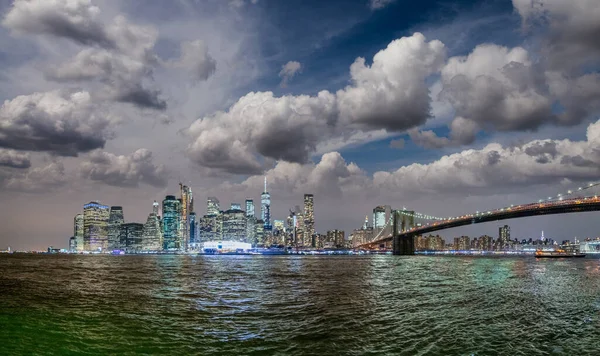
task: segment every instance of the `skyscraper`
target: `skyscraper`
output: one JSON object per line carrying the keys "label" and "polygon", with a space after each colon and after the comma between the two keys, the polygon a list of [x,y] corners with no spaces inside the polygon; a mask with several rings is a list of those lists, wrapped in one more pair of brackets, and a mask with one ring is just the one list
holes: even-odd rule
{"label": "skyscraper", "polygon": [[120,230],[121,226],[124,222],[124,217],[123,210],[121,206],[111,206],[110,209],[108,224],[108,250],[120,249]]}
{"label": "skyscraper", "polygon": [[108,240],[107,227],[109,216],[109,207],[98,203],[99,202],[91,202],[84,205],[83,222],[84,229],[83,234],[83,238],[84,250],[89,251],[102,251],[108,249]]}
{"label": "skyscraper", "polygon": [[189,242],[192,243],[196,243],[197,241],[197,228],[196,213],[194,212],[190,212],[189,217]]}
{"label": "skyscraper", "polygon": [[264,225],[266,229],[270,229],[271,227],[271,217],[270,210],[271,200],[269,192],[267,190],[267,180],[265,175],[264,180],[264,191],[261,195],[261,220],[265,221],[264,222]]}
{"label": "skyscraper", "polygon": [[219,214],[220,210],[220,204],[219,200],[215,197],[208,197],[207,200],[207,215],[211,216],[215,216]]}
{"label": "skyscraper", "polygon": [[222,230],[222,239],[224,240],[246,242],[246,217],[244,211],[237,209],[230,209],[224,212],[223,211]]}
{"label": "skyscraper", "polygon": [[181,216],[180,225],[180,234],[182,241],[182,246],[179,248],[187,249],[190,237],[189,232],[190,227],[189,224],[189,215],[193,210],[193,197],[191,188],[187,186],[180,183]]}
{"label": "skyscraper", "polygon": [[84,242],[83,238],[84,232],[84,219],[83,214],[77,214],[74,218],[74,234],[76,246],[76,250],[79,251],[83,251],[84,249]]}
{"label": "skyscraper", "polygon": [[312,238],[315,233],[314,224],[314,199],[313,194],[304,194],[304,208],[303,217],[304,221],[303,232],[303,247],[314,247],[312,242]]}
{"label": "skyscraper", "polygon": [[246,216],[249,217],[253,217],[255,216],[255,212],[254,201],[251,199],[246,199],[245,203],[246,207]]}
{"label": "skyscraper", "polygon": [[501,248],[505,247],[509,244],[510,240],[510,227],[507,225],[503,225],[505,226],[499,227],[499,240]]}
{"label": "skyscraper", "polygon": [[153,205],[153,211],[154,215],[158,217],[159,215],[160,217],[159,208],[159,203],[154,200]]}
{"label": "skyscraper", "polygon": [[382,234],[379,236],[386,236],[390,234],[392,229],[392,223],[388,224],[391,216],[391,208],[388,204],[384,206],[378,206],[373,209],[373,230],[376,235],[380,233]]}
{"label": "skyscraper", "polygon": [[142,248],[144,224],[136,223],[124,223],[120,225],[120,248],[128,252],[139,252]]}
{"label": "skyscraper", "polygon": [[162,203],[163,221],[163,250],[175,250],[180,249],[182,245],[179,232],[180,228],[180,202],[174,195],[167,195]]}
{"label": "skyscraper", "polygon": [[158,216],[154,213],[155,209],[153,209],[153,212],[149,214],[146,222],[143,227],[142,236],[141,250],[148,251],[157,251],[162,250],[163,246],[162,237],[162,233],[160,223]]}

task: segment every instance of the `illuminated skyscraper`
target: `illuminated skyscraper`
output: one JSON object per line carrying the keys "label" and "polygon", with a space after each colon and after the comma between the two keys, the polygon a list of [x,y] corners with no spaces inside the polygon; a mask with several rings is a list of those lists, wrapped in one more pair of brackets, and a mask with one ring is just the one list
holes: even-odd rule
{"label": "illuminated skyscraper", "polygon": [[373,230],[376,235],[381,232],[381,236],[386,236],[390,234],[392,229],[392,225],[390,222],[388,225],[391,215],[391,208],[388,204],[384,206],[378,206],[373,209]]}
{"label": "illuminated skyscraper", "polygon": [[211,216],[215,216],[219,214],[220,210],[220,204],[219,200],[215,197],[208,197],[207,200],[207,215]]}
{"label": "illuminated skyscraper", "polygon": [[159,208],[159,203],[154,200],[153,205],[153,211],[154,215],[158,217],[159,215],[160,217]]}
{"label": "illuminated skyscraper", "polygon": [[180,183],[181,216],[180,225],[180,235],[182,240],[182,244],[181,249],[187,249],[190,237],[189,232],[190,228],[189,223],[189,215],[193,210],[193,197],[191,188],[187,186]]}
{"label": "illuminated skyscraper", "polygon": [[143,247],[142,243],[143,237],[144,224],[136,223],[124,223],[120,225],[120,248],[128,252],[137,252],[141,251]]}
{"label": "illuminated skyscraper", "polygon": [[83,237],[84,233],[84,221],[83,214],[77,214],[74,218],[74,234],[76,246],[76,250],[79,251],[83,251],[84,249],[84,241]]}
{"label": "illuminated skyscraper", "polygon": [[241,210],[237,209],[231,209],[223,212],[222,229],[222,239],[224,240],[246,242],[246,219],[245,212]]}
{"label": "illuminated skyscraper", "polygon": [[190,243],[196,243],[197,241],[197,226],[196,213],[194,212],[190,212],[189,217],[189,227]]}
{"label": "illuminated skyscraper", "polygon": [[99,202],[91,202],[84,205],[83,222],[84,229],[83,232],[83,238],[84,250],[89,251],[105,251],[108,247],[108,239],[107,228],[109,217],[109,207],[98,203]]}
{"label": "illuminated skyscraper", "polygon": [[499,240],[501,248],[505,247],[509,244],[510,240],[510,227],[507,225],[505,225],[499,228]]}
{"label": "illuminated skyscraper", "polygon": [[179,232],[180,228],[180,201],[175,196],[169,195],[163,200],[162,206],[163,218],[163,250],[176,250],[181,249],[182,245]]}
{"label": "illuminated skyscraper", "polygon": [[271,227],[271,215],[270,211],[271,201],[270,195],[267,190],[267,180],[265,175],[264,182],[264,191],[261,195],[261,220],[263,220],[265,229],[270,229]]}
{"label": "illuminated skyscraper", "polygon": [[254,201],[251,199],[246,199],[245,203],[246,207],[246,216],[249,217],[255,217],[255,212]]}
{"label": "illuminated skyscraper", "polygon": [[149,214],[146,222],[143,227],[142,237],[141,250],[146,251],[160,251],[163,247],[162,234],[160,222],[158,216],[154,213],[155,209],[153,209],[153,212]]}
{"label": "illuminated skyscraper", "polygon": [[121,206],[112,206],[110,209],[108,225],[108,250],[120,249],[120,230],[121,226],[124,222],[124,217],[123,210]]}
{"label": "illuminated skyscraper", "polygon": [[304,208],[303,217],[304,221],[303,232],[303,247],[314,247],[312,241],[313,235],[315,234],[314,223],[314,198],[312,194],[304,194]]}
{"label": "illuminated skyscraper", "polygon": [[231,203],[230,211],[231,210],[241,210],[241,204],[239,203]]}

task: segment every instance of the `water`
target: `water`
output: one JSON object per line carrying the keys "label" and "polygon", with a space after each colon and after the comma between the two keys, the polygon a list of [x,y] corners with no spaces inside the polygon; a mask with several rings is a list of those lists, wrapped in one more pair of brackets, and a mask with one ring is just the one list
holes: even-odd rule
{"label": "water", "polygon": [[531,258],[352,256],[109,256],[32,255],[0,255],[0,355],[41,354],[308,355],[600,355],[600,261],[595,259],[539,260]]}

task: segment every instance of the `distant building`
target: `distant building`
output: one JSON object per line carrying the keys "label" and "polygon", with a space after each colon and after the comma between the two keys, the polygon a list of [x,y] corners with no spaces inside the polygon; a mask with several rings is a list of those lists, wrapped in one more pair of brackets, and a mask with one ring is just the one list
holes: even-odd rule
{"label": "distant building", "polygon": [[75,236],[73,236],[69,238],[69,249],[68,247],[69,252],[77,252],[77,240]]}
{"label": "distant building", "polygon": [[180,249],[187,250],[190,239],[190,226],[189,215],[193,210],[193,196],[191,188],[187,186],[180,183],[180,223],[179,227],[180,243]]}
{"label": "distant building", "polygon": [[304,223],[303,228],[303,247],[314,247],[313,241],[313,237],[315,234],[315,230],[314,223],[315,225],[314,212],[314,198],[313,194],[304,194],[304,204],[303,219]]}
{"label": "distant building", "polygon": [[207,200],[207,214],[205,215],[214,216],[219,215],[220,211],[220,204],[219,200],[215,197],[208,197]]}
{"label": "distant building", "polygon": [[500,249],[502,249],[507,248],[510,244],[510,227],[507,225],[503,225],[505,226],[499,227],[499,245]]}
{"label": "distant building", "polygon": [[198,224],[198,242],[212,241],[217,240],[221,240],[222,216],[221,214],[217,215],[205,215],[199,219]]}
{"label": "distant building", "polygon": [[[384,206],[378,206],[373,209],[373,230],[375,235],[384,236],[391,235],[393,224],[390,223],[391,213],[391,208],[388,204]],[[366,217],[365,222],[365,226],[369,223]]]}
{"label": "distant building", "polygon": [[162,203],[163,221],[163,250],[178,250],[182,248],[182,242],[179,235],[180,225],[180,201],[171,195],[167,195]]}
{"label": "distant building", "polygon": [[242,210],[241,208],[241,204],[239,203],[231,203],[230,211],[231,210]]}
{"label": "distant building", "polygon": [[231,209],[223,212],[222,239],[224,240],[245,242],[246,232],[246,219],[245,212],[239,209]]}
{"label": "distant building", "polygon": [[108,225],[108,250],[120,249],[120,228],[124,221],[124,217],[123,210],[121,206],[111,206],[110,209]]}
{"label": "distant building", "polygon": [[257,219],[255,224],[254,239],[255,240],[251,242],[252,245],[257,246],[264,246],[265,240],[265,232],[264,228],[265,224],[261,219]]}
{"label": "distant building", "polygon": [[269,193],[267,189],[267,180],[265,175],[264,182],[264,190],[261,196],[261,219],[264,223],[265,229],[270,229],[271,225],[271,214],[270,210],[271,206],[271,198]]}
{"label": "distant building", "polygon": [[84,218],[83,214],[77,214],[74,218],[74,232],[73,234],[76,239],[76,247],[77,251],[83,251],[84,249]]}
{"label": "distant building", "polygon": [[189,237],[190,243],[197,243],[197,224],[196,213],[194,212],[190,212],[189,217]]}
{"label": "distant building", "polygon": [[335,229],[337,230],[333,230],[327,231],[324,247],[340,248],[344,248],[345,246],[345,235],[344,231],[339,230]]}
{"label": "distant building", "polygon": [[155,216],[159,217],[160,216],[159,207],[159,203],[154,200],[153,205],[153,211],[152,211],[155,215]]}
{"label": "distant building", "polygon": [[107,228],[109,216],[109,207],[98,203],[99,202],[91,202],[84,205],[83,221],[84,229],[83,234],[84,250],[89,251],[103,251],[108,249],[108,239]]}
{"label": "distant building", "polygon": [[246,216],[249,217],[255,217],[255,210],[254,201],[251,199],[246,199],[245,203],[246,207]]}
{"label": "distant building", "polygon": [[124,250],[127,252],[137,252],[141,251],[143,247],[142,243],[143,237],[144,224],[138,223],[122,223],[120,230],[120,249]]}
{"label": "distant building", "polygon": [[152,213],[149,214],[146,222],[143,227],[142,237],[141,250],[148,251],[158,251],[162,250],[163,246],[163,242],[162,231],[160,221],[158,216],[154,212],[154,208]]}

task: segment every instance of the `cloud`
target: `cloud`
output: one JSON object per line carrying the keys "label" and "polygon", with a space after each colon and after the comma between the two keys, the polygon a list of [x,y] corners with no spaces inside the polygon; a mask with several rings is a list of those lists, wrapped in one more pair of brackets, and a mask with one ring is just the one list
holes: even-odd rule
{"label": "cloud", "polygon": [[58,91],[53,91],[19,96],[11,100],[6,100],[0,108],[0,147],[30,151],[42,151],[64,156],[76,156],[80,153],[104,147],[106,140],[111,137],[109,126],[114,120],[110,115],[97,105],[93,103],[89,93],[84,91],[70,93]]}
{"label": "cloud", "polygon": [[191,76],[194,81],[206,81],[216,70],[216,61],[212,58],[208,52],[208,49],[204,41],[198,40],[194,41],[181,42],[181,55],[179,59],[167,63],[175,67],[184,68],[190,71]]}
{"label": "cloud", "polygon": [[431,130],[420,130],[416,128],[408,130],[409,135],[412,141],[418,146],[431,149],[438,149],[446,147],[457,147],[474,143],[478,129],[478,124],[472,121],[467,120],[461,117],[457,117],[450,123],[450,137],[441,137]]}
{"label": "cloud", "polygon": [[527,0],[512,0],[513,5],[522,18],[525,28],[533,30],[541,26],[544,37],[542,43],[542,52],[551,70],[579,71],[581,65],[600,64],[600,43],[597,39],[600,35],[600,2],[593,0],[575,0],[571,1],[553,0],[542,0],[534,2]]}
{"label": "cloud", "polygon": [[366,65],[365,58],[357,58],[350,68],[352,84],[334,94],[328,91],[321,91],[315,96],[304,95],[276,97],[270,92],[252,92],[242,97],[225,112],[218,112],[210,116],[199,119],[186,131],[192,142],[188,148],[189,157],[199,165],[235,173],[251,173],[263,169],[262,161],[271,159],[299,163],[306,163],[318,146],[329,140],[342,137],[351,138],[355,133],[382,129],[392,132],[402,131],[424,123],[430,115],[429,95],[425,79],[440,69],[445,59],[444,45],[438,41],[427,42],[422,34],[416,34],[396,40],[375,55],[371,66]]}
{"label": "cloud", "polygon": [[[492,187],[494,193],[508,187],[528,187],[541,184],[559,183],[566,178],[572,181],[596,181],[600,172],[600,152],[598,148],[600,125],[600,120],[588,127],[587,141],[553,140],[535,140],[518,147],[504,147],[496,143],[490,144],[479,150],[471,149],[443,157],[429,164],[414,163],[391,172],[374,172],[373,185],[375,189],[397,192],[399,194],[448,193],[489,195]],[[541,161],[538,157],[545,157]]]}
{"label": "cloud", "polygon": [[89,179],[102,182],[108,185],[123,187],[137,187],[141,182],[156,187],[166,187],[168,178],[164,165],[155,165],[153,162],[152,152],[146,149],[139,149],[127,156],[98,151],[92,152],[88,160],[84,161],[80,166],[80,172],[83,177]]}
{"label": "cloud", "polygon": [[389,146],[391,148],[400,149],[404,148],[405,144],[405,140],[403,139],[394,139],[396,140],[391,140]]}
{"label": "cloud", "polygon": [[283,65],[281,70],[279,73],[279,77],[283,78],[280,84],[281,87],[287,87],[288,82],[298,73],[302,71],[302,64],[296,61],[290,61]]}
{"label": "cloud", "polygon": [[0,148],[0,167],[4,167],[17,168],[22,169],[31,167],[30,157],[28,153],[19,152],[14,150],[8,150]]}
{"label": "cloud", "polygon": [[395,1],[396,0],[369,0],[369,2],[368,4],[370,9],[373,10],[378,10],[383,8],[389,5]]}
{"label": "cloud", "polygon": [[65,168],[61,161],[54,161],[42,167],[31,168],[23,173],[12,173],[5,177],[0,177],[2,181],[4,190],[8,190],[24,192],[39,193],[43,193],[65,185],[67,181],[65,174]]}
{"label": "cloud", "polygon": [[40,35],[50,35],[55,37],[64,38],[83,45],[97,45],[103,47],[112,47],[116,44],[108,35],[104,26],[99,19],[100,9],[92,4],[90,0],[15,0],[12,7],[5,17],[2,24],[18,33]]}

